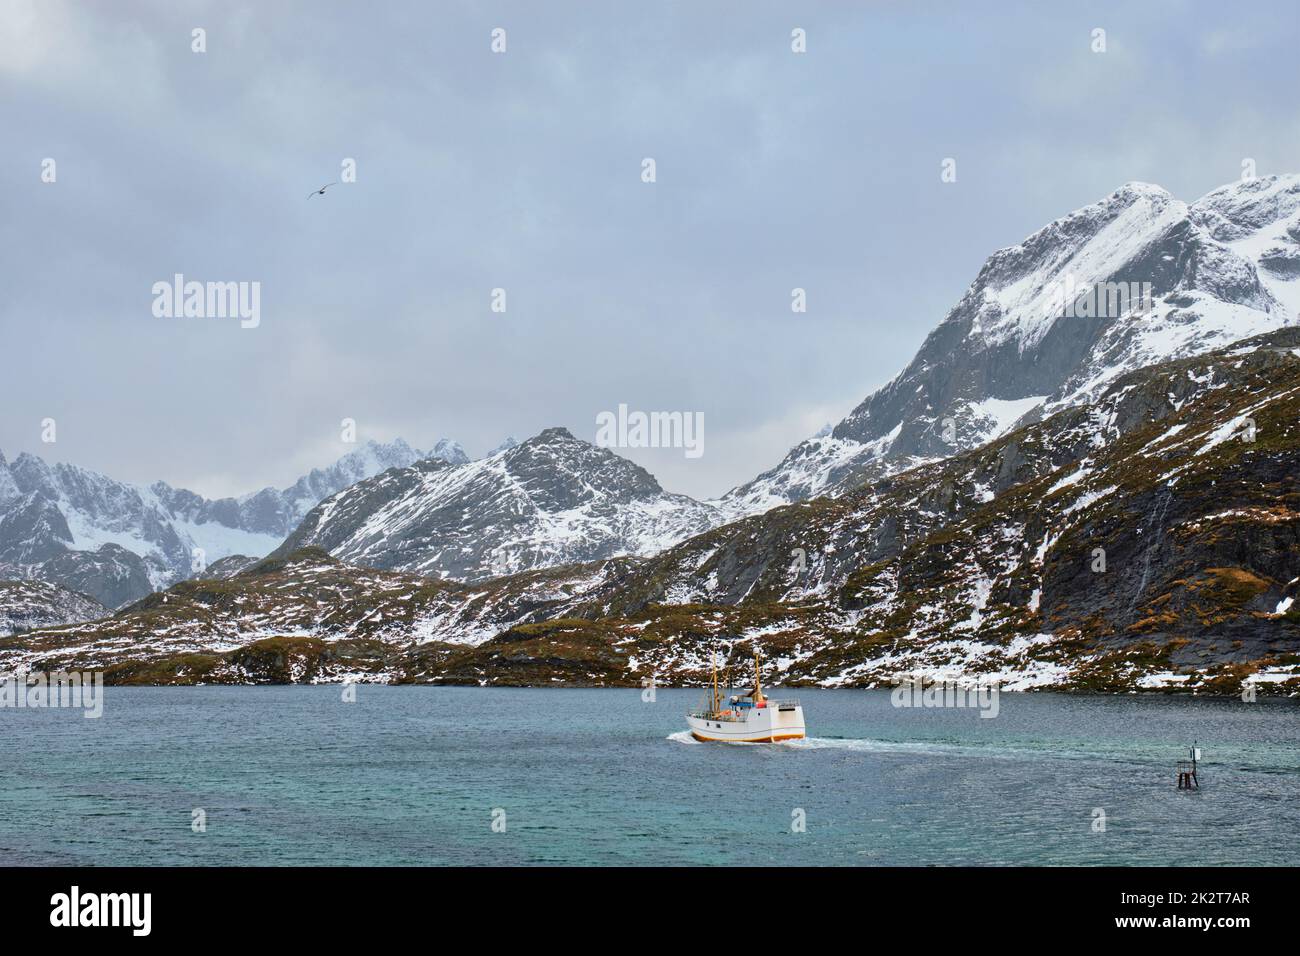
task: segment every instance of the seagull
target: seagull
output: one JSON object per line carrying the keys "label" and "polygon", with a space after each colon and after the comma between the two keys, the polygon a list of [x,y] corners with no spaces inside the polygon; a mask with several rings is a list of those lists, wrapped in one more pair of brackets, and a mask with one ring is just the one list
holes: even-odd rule
{"label": "seagull", "polygon": [[326,189],[333,185],[337,185],[336,181],[321,187],[320,189],[316,190],[309,194],[307,198],[309,199],[318,194],[324,195]]}

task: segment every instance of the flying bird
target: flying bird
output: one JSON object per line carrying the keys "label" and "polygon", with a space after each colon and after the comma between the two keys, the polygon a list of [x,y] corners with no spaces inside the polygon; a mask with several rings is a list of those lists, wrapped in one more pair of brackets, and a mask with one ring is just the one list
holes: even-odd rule
{"label": "flying bird", "polygon": [[337,185],[337,182],[333,182],[321,187],[321,188],[310,193],[307,198],[309,199],[316,195],[324,195],[326,189],[333,185]]}

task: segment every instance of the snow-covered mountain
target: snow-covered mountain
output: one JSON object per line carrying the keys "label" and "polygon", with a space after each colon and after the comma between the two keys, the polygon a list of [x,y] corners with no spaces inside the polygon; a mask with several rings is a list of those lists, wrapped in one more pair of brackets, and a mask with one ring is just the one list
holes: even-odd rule
{"label": "snow-covered mountain", "polygon": [[429,453],[421,452],[400,439],[386,444],[371,441],[326,468],[314,470],[285,489],[267,488],[244,497],[212,500],[160,481],[146,487],[127,483],[69,464],[51,464],[34,455],[22,453],[9,463],[0,453],[0,578],[41,578],[85,593],[113,608],[202,571],[207,564],[235,554],[262,556],[273,550],[320,500],[358,481],[395,467],[405,467],[429,455],[448,462],[465,463],[469,458],[458,444],[444,439]]}
{"label": "snow-covered mountain", "polygon": [[485,459],[456,465],[432,458],[362,481],[319,504],[276,553],[284,555],[306,546],[320,547],[341,560],[368,567],[406,571],[459,580],[474,581],[504,574],[619,555],[655,553],[718,522],[717,509],[685,496],[665,493],[650,473],[612,452],[576,438],[564,428],[551,428],[514,447],[505,447]]}
{"label": "snow-covered mountain", "polygon": [[[1113,381],[1090,406],[1072,406],[983,446],[840,495],[782,507],[706,532],[650,558],[625,557],[498,577],[470,584],[345,564],[314,547],[274,556],[221,580],[186,580],[105,620],[39,630],[0,642],[0,669],[103,669],[112,683],[276,683],[356,680],[540,686],[704,682],[718,648],[744,662],[761,647],[767,683],[880,687],[909,677],[997,681],[1009,690],[1039,687],[1115,692],[1160,687],[1239,696],[1245,682],[1268,694],[1300,694],[1300,328],[1287,328],[1201,356],[1144,368]],[[527,466],[599,462],[567,436],[547,434],[515,450],[526,458],[506,470],[536,504],[554,499]],[[376,496],[400,474],[441,486],[455,475],[492,491],[507,510],[525,503],[486,469],[434,463],[372,478]],[[609,460],[587,501],[647,497],[631,465]],[[395,518],[416,502],[390,493],[394,511],[369,511]],[[486,499],[442,498],[448,514]]]}
{"label": "snow-covered mountain", "polygon": [[[1143,366],[1204,353],[1232,341],[1300,322],[1300,175],[1256,178],[1224,186],[1188,205],[1153,184],[1129,183],[1101,201],[1060,218],[1018,244],[991,255],[965,294],[898,377],[867,398],[828,434],[797,445],[778,466],[728,493],[718,504],[730,518],[825,494],[838,494],[862,482],[983,444],[1008,431],[1019,421],[1090,401],[1117,377]],[[1149,283],[1149,301],[1142,301],[1143,283]]]}
{"label": "snow-covered mountain", "polygon": [[[889,683],[906,675],[989,676],[1015,685],[1117,690],[1178,686],[1238,694],[1245,679],[1300,693],[1300,520],[1300,321],[1300,176],[1233,183],[1188,206],[1152,186],[1132,184],[989,258],[971,287],[902,373],[831,430],[797,446],[777,468],[713,503],[667,494],[643,468],[556,428],[474,462],[419,461],[358,481],[320,502],[268,560],[231,559],[212,568],[219,581],[185,581],[104,621],[34,632],[0,646],[0,661],[33,666],[109,663],[121,681],[374,679],[518,683],[636,683],[652,674],[702,680],[716,644],[762,645],[772,678],[835,686]],[[0,473],[18,554],[37,559],[43,535],[58,534],[62,512]]]}
{"label": "snow-covered mountain", "polygon": [[[1086,429],[1061,413],[1089,416],[1100,401],[1159,417],[1180,412],[1147,396],[1134,405],[1120,386],[1141,370],[1192,376],[1198,398],[1220,387],[1226,345],[1300,323],[1300,175],[1234,182],[1188,205],[1155,186],[1133,183],[990,257],[970,287],[903,372],[829,431],[801,443],[775,468],[713,502],[667,493],[641,467],[555,427],[522,443],[509,441],[473,462],[453,443],[441,443],[430,458],[402,443],[367,447],[285,489],[214,502],[160,483],[143,489],[25,454],[9,465],[0,456],[0,577],[44,577],[118,606],[155,587],[190,576],[193,550],[200,547],[219,578],[237,579],[280,542],[277,560],[312,546],[353,565],[471,582],[625,555],[639,557],[603,580],[594,605],[571,605],[586,615],[698,603],[737,608],[765,599],[783,607],[792,598],[784,586],[791,550],[803,550],[818,591],[841,596],[827,607],[827,648],[838,647],[844,602],[865,591],[846,577],[934,532],[941,543],[954,508],[971,510],[997,499],[1015,483],[1085,457],[1107,428]],[[1002,437],[1050,418],[1057,430],[1025,479],[1025,451]],[[1191,433],[1213,435],[1236,419],[1208,405]],[[963,613],[986,617],[977,584],[984,567],[953,585],[971,591]],[[979,448],[996,449],[993,473],[960,471]],[[1212,389],[1201,380],[1211,369],[1176,366],[1177,361],[1217,353]],[[522,620],[546,604],[534,595],[495,621]],[[1133,488],[1155,501],[1166,493],[1147,476]],[[908,480],[903,471],[933,484],[904,501]],[[844,539],[821,534],[845,510]],[[937,518],[931,525],[907,511],[918,502]],[[1291,356],[1293,343],[1263,346]],[[969,546],[989,550],[975,528]],[[1270,582],[1261,593],[1270,600],[1281,592]],[[916,573],[902,566],[882,574]]]}

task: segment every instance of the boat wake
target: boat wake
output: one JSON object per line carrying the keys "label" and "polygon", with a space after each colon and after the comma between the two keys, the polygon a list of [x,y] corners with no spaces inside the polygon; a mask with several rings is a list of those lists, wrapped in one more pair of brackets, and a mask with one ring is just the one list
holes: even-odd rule
{"label": "boat wake", "polygon": [[[955,755],[979,752],[977,749],[947,744],[906,741],[902,742],[886,741],[861,738],[829,738],[807,737],[801,739],[759,744],[736,741],[732,742],[720,741],[715,743],[732,743],[746,746],[777,747],[799,750],[819,750],[828,749],[872,753],[888,753],[944,755]],[[678,743],[692,745],[701,745],[705,743],[694,738],[689,731],[679,731],[669,735],[666,739]]]}
{"label": "boat wake", "polygon": [[929,744],[913,740],[898,741],[890,740],[869,740],[864,737],[803,737],[803,740],[785,740],[780,746],[800,750],[856,750],[860,753],[961,753],[964,748],[952,747],[947,744]]}
{"label": "boat wake", "polygon": [[861,738],[828,738],[808,737],[802,739],[782,742],[781,745],[795,749],[835,749],[864,752],[887,753],[893,752],[914,753],[947,754],[964,752],[965,748],[950,745],[919,742],[897,742],[876,740]]}
{"label": "boat wake", "polygon": [[787,741],[780,745],[798,749],[835,749],[867,753],[925,755],[939,757],[976,757],[981,759],[1014,760],[1047,758],[1060,759],[1098,759],[1102,755],[1071,749],[1030,748],[1004,744],[966,744],[918,741],[892,741],[857,738],[818,738],[810,737],[801,740]]}
{"label": "boat wake", "polygon": [[[802,750],[835,749],[868,752],[955,753],[963,749],[947,745],[915,742],[893,742],[853,738],[824,738],[808,737],[800,739],[758,744],[741,741],[711,741],[707,743],[739,744],[746,746],[779,747]],[[702,745],[707,742],[696,740],[689,731],[679,731],[666,736],[667,740],[686,745]]]}
{"label": "boat wake", "polygon": [[[1098,761],[1113,765],[1125,765],[1147,774],[1153,767],[1162,767],[1163,752],[1141,753],[1112,753],[1067,747],[1029,747],[1006,744],[967,744],[915,741],[892,741],[863,738],[832,738],[808,737],[803,739],[782,741],[774,744],[758,744],[739,742],[719,742],[771,751],[814,751],[827,750],[871,754],[944,758],[972,758],[1014,761],[1034,760]],[[1274,766],[1248,766],[1238,761],[1230,768],[1239,772],[1294,773]],[[689,731],[679,731],[668,736],[666,740],[689,745],[707,745],[693,738]]]}

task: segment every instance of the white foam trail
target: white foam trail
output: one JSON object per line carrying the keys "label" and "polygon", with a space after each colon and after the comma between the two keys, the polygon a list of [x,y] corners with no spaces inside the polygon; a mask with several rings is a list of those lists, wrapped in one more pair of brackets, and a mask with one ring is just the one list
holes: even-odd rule
{"label": "white foam trail", "polygon": [[679,731],[669,735],[666,739],[674,742],[693,745],[703,743],[694,738],[689,731]]}
{"label": "white foam trail", "polygon": [[[946,745],[914,742],[890,742],[865,739],[841,738],[810,738],[782,741],[775,744],[756,744],[739,741],[716,741],[716,743],[742,743],[748,746],[778,746],[796,749],[840,749],[869,752],[956,753],[962,749]],[[689,731],[679,731],[669,735],[666,739],[674,742],[693,745],[705,743],[694,738]]]}
{"label": "white foam trail", "polygon": [[[765,748],[778,747],[796,750],[810,750],[831,749],[865,753],[926,755],[936,757],[974,757],[998,760],[1078,759],[1133,763],[1140,766],[1148,766],[1151,762],[1136,755],[1114,755],[1064,748],[1058,750],[1017,746],[1005,744],[981,745],[968,745],[914,741],[888,741],[863,738],[808,738],[765,744],[730,742],[734,746]],[[703,744],[686,731],[680,731],[668,736],[668,740],[688,744]]]}
{"label": "white foam trail", "polygon": [[963,748],[948,745],[917,742],[891,742],[867,739],[847,738],[823,738],[810,737],[802,739],[782,742],[783,746],[799,749],[840,749],[864,752],[901,752],[942,754],[963,752]]}
{"label": "white foam trail", "polygon": [[783,746],[808,749],[834,748],[864,752],[889,753],[911,753],[938,756],[967,756],[985,759],[1112,759],[1099,754],[1067,749],[1053,750],[1029,748],[1003,744],[985,745],[965,745],[916,741],[888,741],[847,738],[807,738],[800,740],[783,742]]}

